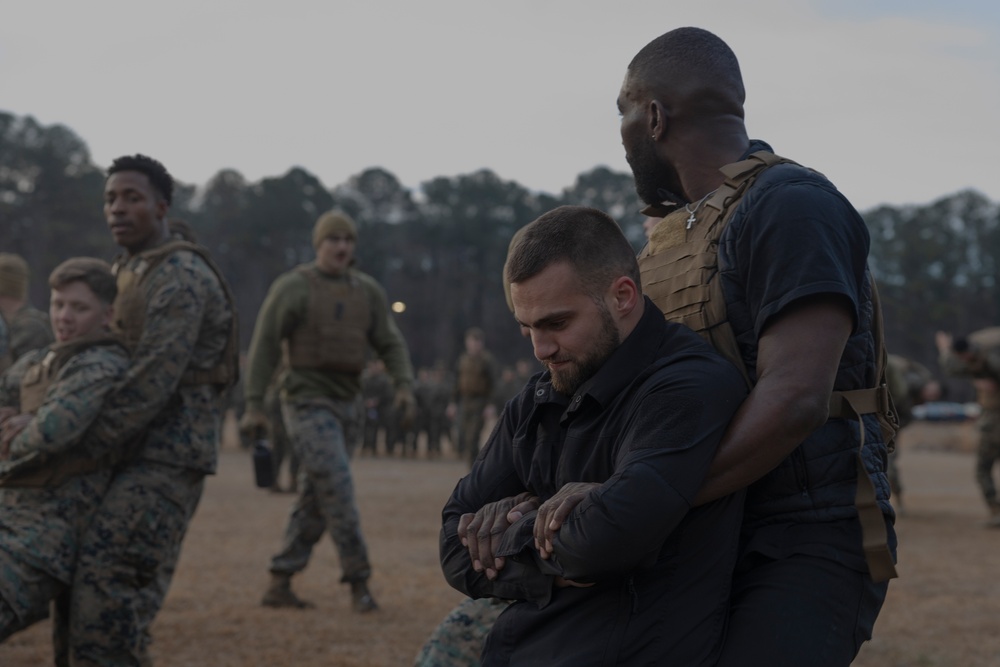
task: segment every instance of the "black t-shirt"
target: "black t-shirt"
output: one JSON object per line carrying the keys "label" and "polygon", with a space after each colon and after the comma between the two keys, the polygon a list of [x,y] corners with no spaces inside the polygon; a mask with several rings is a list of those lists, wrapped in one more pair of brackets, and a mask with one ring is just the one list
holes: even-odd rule
{"label": "black t-shirt", "polygon": [[[859,214],[827,179],[795,165],[778,165],[768,170],[749,191],[720,238],[719,265],[729,319],[750,375],[754,380],[759,338],[769,323],[793,303],[821,295],[841,295],[852,310],[855,325],[839,364],[834,389],[847,390],[875,386],[875,352],[872,324],[871,286],[866,274],[870,239],[867,227]],[[828,464],[822,459],[835,449],[830,442],[857,442],[857,423],[834,420],[815,431],[783,465],[751,486],[747,493],[747,548],[775,557],[804,553],[829,558],[865,572],[866,568],[861,547],[860,527],[853,512],[855,466],[852,457],[842,454],[828,457],[836,464]],[[868,470],[875,470],[876,486],[881,483],[879,456],[885,452],[880,445],[866,450]],[[869,438],[878,439],[873,417],[866,417]],[[880,496],[884,513],[892,518],[886,489]],[[753,142],[747,154],[771,148],[762,142]],[[889,526],[889,540],[894,549],[895,537]],[[809,514],[815,521],[802,520]]]}

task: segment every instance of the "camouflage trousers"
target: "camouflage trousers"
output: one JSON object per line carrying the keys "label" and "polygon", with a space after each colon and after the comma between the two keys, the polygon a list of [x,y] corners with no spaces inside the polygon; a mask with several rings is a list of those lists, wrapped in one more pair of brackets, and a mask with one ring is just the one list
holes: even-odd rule
{"label": "camouflage trousers", "polygon": [[49,601],[58,596],[66,587],[65,583],[45,572],[26,564],[14,554],[0,549],[0,580],[4,584],[0,589],[0,644],[12,634],[48,617]]}
{"label": "camouflage trousers", "polygon": [[984,411],[979,419],[980,438],[975,469],[976,473],[976,479],[981,489],[985,501],[992,507],[1000,506],[997,495],[997,490],[993,475],[993,469],[1000,459],[1000,411]]}
{"label": "camouflage trousers", "polygon": [[67,589],[73,575],[80,541],[101,501],[111,477],[109,469],[76,476],[55,487],[0,487],[0,642],[12,633],[48,616],[50,601]]}
{"label": "camouflage trousers", "polygon": [[328,528],[339,555],[343,582],[364,581],[370,577],[371,571],[365,542],[361,532],[359,514],[355,500],[345,435],[354,429],[347,424],[356,421],[356,402],[328,399],[309,399],[282,404],[285,424],[300,459],[300,494],[291,511],[281,551],[272,558],[270,572],[290,575],[302,571],[307,566],[314,546]]}
{"label": "camouflage trousers", "polygon": [[432,633],[416,657],[414,667],[479,667],[483,644],[487,635],[499,616],[509,606],[509,601],[491,598],[466,599],[450,612]]}
{"label": "camouflage trousers", "polygon": [[127,464],[117,472],[82,542],[69,597],[57,602],[54,632],[57,665],[68,664],[65,653],[69,653],[74,667],[89,666],[111,667],[141,665],[146,655],[149,627],[161,607],[172,579],[186,530],[199,502],[204,486],[204,472],[148,461],[136,461]]}
{"label": "camouflage trousers", "polygon": [[482,433],[485,423],[483,413],[489,401],[486,397],[462,397],[458,407],[458,439],[457,446],[460,456],[471,463],[478,457]]}

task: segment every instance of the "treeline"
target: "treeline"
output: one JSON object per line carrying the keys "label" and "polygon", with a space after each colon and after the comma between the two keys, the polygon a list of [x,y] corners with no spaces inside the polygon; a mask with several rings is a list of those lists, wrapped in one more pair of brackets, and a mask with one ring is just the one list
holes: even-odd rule
{"label": "treeline", "polygon": [[[642,220],[630,175],[600,167],[582,174],[558,195],[533,192],[488,170],[429,180],[412,192],[385,168],[370,168],[331,189],[304,169],[294,168],[282,176],[249,183],[239,172],[225,168],[201,186],[179,183],[170,215],[189,222],[232,283],[240,311],[244,346],[248,343],[256,313],[274,277],[313,256],[310,231],[318,214],[333,207],[346,209],[359,223],[358,264],[384,285],[391,301],[405,302],[406,310],[396,316],[417,366],[455,360],[464,330],[471,325],[486,329],[490,348],[505,363],[531,354],[504,303],[500,275],[508,243],[515,229],[555,206],[567,203],[595,206],[612,214],[638,249],[643,241]],[[972,191],[955,194],[923,207],[883,207],[864,213],[872,234],[871,265],[881,285],[890,350],[915,358],[934,368],[933,332],[940,328],[960,334],[1000,322],[1000,293],[996,288],[1000,250],[1000,207]],[[22,254],[33,267],[32,299],[39,307],[48,302],[44,278],[58,262],[74,254],[112,258],[117,251],[106,229],[102,211],[103,168],[92,163],[86,143],[64,126],[40,126],[33,118],[0,113],[0,249]]]}

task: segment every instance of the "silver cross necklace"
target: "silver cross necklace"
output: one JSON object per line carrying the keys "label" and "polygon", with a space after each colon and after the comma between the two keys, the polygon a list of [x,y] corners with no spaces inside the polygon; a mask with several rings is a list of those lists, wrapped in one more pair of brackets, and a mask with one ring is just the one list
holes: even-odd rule
{"label": "silver cross necklace", "polygon": [[702,205],[710,196],[714,194],[717,190],[713,190],[705,195],[692,207],[690,202],[685,205],[685,210],[690,214],[686,220],[686,229],[690,229],[696,221],[696,214]]}

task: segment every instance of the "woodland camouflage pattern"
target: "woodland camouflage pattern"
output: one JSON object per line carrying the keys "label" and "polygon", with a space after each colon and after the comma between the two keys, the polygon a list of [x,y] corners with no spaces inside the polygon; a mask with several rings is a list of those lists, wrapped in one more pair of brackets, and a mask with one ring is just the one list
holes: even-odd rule
{"label": "woodland camouflage pattern", "polygon": [[[122,462],[82,543],[73,584],[71,608],[72,626],[67,630],[65,617],[58,617],[57,630],[72,639],[72,656],[79,664],[139,664],[145,657],[149,626],[163,602],[180,550],[181,542],[201,496],[205,475],[215,472],[217,461],[217,432],[222,406],[221,386],[181,384],[185,370],[210,370],[220,363],[234,320],[234,311],[214,270],[194,252],[179,249],[158,263],[137,286],[146,308],[143,326],[121,389],[115,393],[93,429],[98,443],[124,443],[111,451]],[[123,268],[131,269],[142,259],[140,255],[130,258]],[[121,289],[116,304],[135,295]]]}
{"label": "woodland camouflage pattern", "polygon": [[360,529],[359,512],[354,498],[353,485],[345,439],[346,426],[357,420],[355,401],[315,398],[283,403],[284,421],[301,462],[300,478],[304,485],[300,490],[301,494],[294,504],[280,552],[271,560],[270,572],[290,574],[302,571],[307,565],[313,548],[327,528],[337,549],[342,571],[342,582],[366,581],[371,574],[366,545]]}
{"label": "woodland camouflage pattern", "polygon": [[469,599],[465,600],[449,613],[434,631],[420,651],[414,663],[414,667],[479,667],[482,648],[487,635],[499,616],[509,606],[509,601],[492,598]]}
{"label": "woodland camouflage pattern", "polygon": [[[8,606],[0,605],[0,641],[12,632],[46,616],[50,599],[71,582],[80,539],[105,491],[111,476],[109,467],[72,478],[56,487],[18,487],[18,471],[30,470],[65,457],[76,455],[86,439],[85,431],[97,417],[107,396],[127,370],[129,360],[123,348],[115,345],[95,345],[75,354],[59,370],[32,422],[11,444],[12,460],[0,462],[0,597]],[[49,349],[45,348],[27,353],[0,378],[0,406],[20,408],[20,381],[30,368],[40,363]]]}

